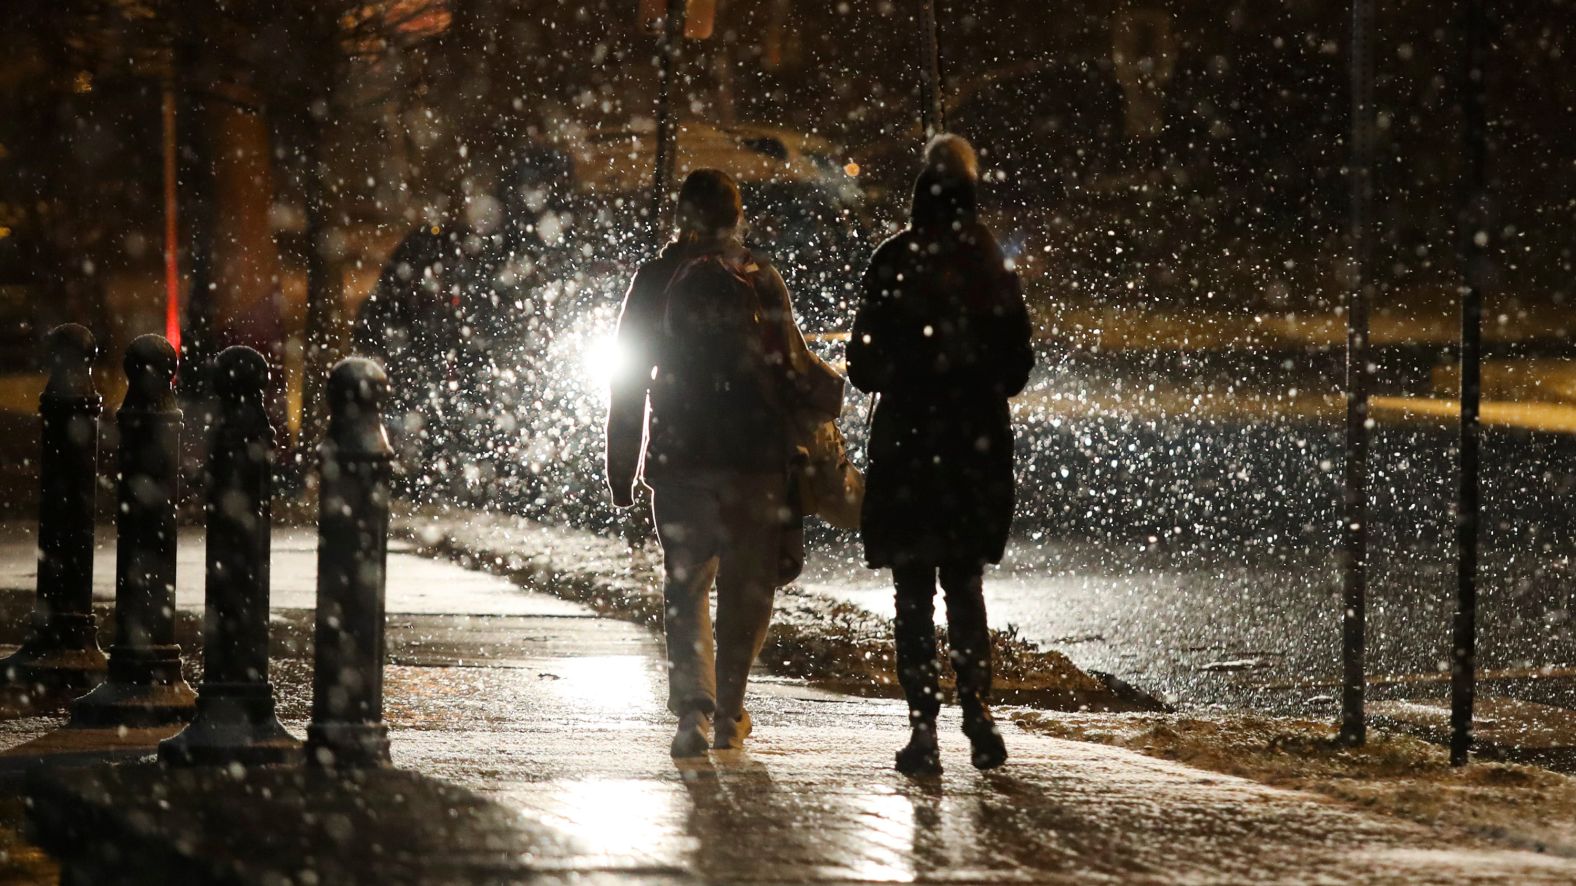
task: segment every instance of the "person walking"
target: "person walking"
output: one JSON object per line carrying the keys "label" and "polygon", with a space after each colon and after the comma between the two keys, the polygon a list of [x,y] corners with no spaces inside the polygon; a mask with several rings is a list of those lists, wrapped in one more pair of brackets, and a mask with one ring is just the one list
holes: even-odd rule
{"label": "person walking", "polygon": [[941,772],[936,722],[941,702],[933,603],[938,576],[945,596],[950,654],[973,764],[982,770],[1002,765],[1008,753],[990,712],[991,650],[982,586],[984,565],[1002,560],[1015,502],[1013,437],[1008,400],[1023,389],[1034,361],[1028,315],[1016,278],[991,232],[977,220],[978,161],[972,147],[961,137],[944,133],[930,141],[914,189],[909,227],[879,246],[865,274],[847,353],[849,379],[855,387],[880,396],[873,418],[861,529],[868,565],[892,568],[896,602],[895,638],[898,674],[910,709],[911,739],[896,755],[896,769],[913,774]]}
{"label": "person walking", "polygon": [[[606,476],[615,506],[632,506],[638,481],[652,490],[653,516],[664,559],[664,625],[668,658],[669,708],[680,720],[670,748],[674,757],[704,755],[709,739],[715,749],[739,748],[753,727],[744,705],[748,674],[765,641],[776,586],[782,583],[786,531],[795,516],[789,510],[787,470],[795,426],[810,412],[834,419],[842,398],[842,381],[837,379],[833,406],[823,380],[810,378],[808,349],[793,317],[789,293],[776,269],[742,245],[743,204],[737,183],[723,171],[704,169],[690,173],[679,191],[676,238],[637,271],[625,297],[616,335],[622,363],[615,375],[606,432]],[[715,641],[709,611],[710,588],[717,586]]]}

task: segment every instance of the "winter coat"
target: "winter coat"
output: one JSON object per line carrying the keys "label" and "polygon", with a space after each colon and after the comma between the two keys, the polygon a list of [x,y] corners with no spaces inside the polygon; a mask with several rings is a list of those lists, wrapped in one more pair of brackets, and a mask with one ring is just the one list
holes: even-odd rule
{"label": "winter coat", "polygon": [[[784,475],[798,419],[806,413],[834,418],[842,402],[842,380],[813,358],[793,317],[790,297],[783,279],[771,264],[733,240],[705,242],[675,241],[666,246],[657,258],[640,266],[625,296],[616,336],[622,360],[613,380],[606,434],[606,473],[610,489],[630,490],[637,479],[655,481],[706,472]],[[670,374],[659,366],[669,283],[684,263],[711,252],[751,281],[760,302],[760,319],[766,330],[764,400],[746,403],[741,414],[711,415],[663,387]]]}
{"label": "winter coat", "polygon": [[991,233],[973,218],[973,178],[934,183],[922,175],[917,187],[912,225],[879,247],[866,273],[848,348],[848,376],[856,388],[881,395],[873,420],[861,529],[870,566],[1000,562],[1014,511],[1014,441],[1007,399],[1023,389],[1033,364],[1028,315],[1016,280]]}

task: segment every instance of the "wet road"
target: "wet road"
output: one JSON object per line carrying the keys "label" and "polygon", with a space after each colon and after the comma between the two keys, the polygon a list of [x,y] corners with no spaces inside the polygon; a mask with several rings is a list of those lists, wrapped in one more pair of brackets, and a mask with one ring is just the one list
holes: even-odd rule
{"label": "wet road", "polygon": [[[1026,639],[1063,651],[1083,668],[1109,672],[1184,707],[1223,704],[1333,714],[1340,660],[1339,615],[1341,579],[1333,554],[1268,555],[1255,562],[1222,558],[1215,562],[1134,548],[1124,551],[1090,543],[1013,544],[1003,567],[986,576],[987,606],[993,626],[1015,630]],[[1406,689],[1436,695],[1444,689],[1454,578],[1452,565],[1442,560],[1429,566],[1380,568],[1374,576],[1368,623],[1370,677],[1385,682],[1422,677],[1426,682]],[[1518,579],[1499,578],[1483,595],[1480,625],[1483,668],[1489,673],[1551,672],[1536,686],[1519,685],[1514,694],[1551,703],[1570,704],[1571,649],[1564,596],[1524,575]],[[891,612],[890,588],[883,577],[841,561],[822,559],[804,580],[808,588],[882,612]]]}
{"label": "wet road", "polygon": [[[1006,562],[986,580],[992,624],[1016,627],[1025,638],[1063,650],[1082,666],[1111,672],[1183,705],[1243,703],[1330,713],[1339,669],[1340,570],[1337,556],[1343,407],[1338,396],[1339,353],[1200,355],[1168,352],[1101,356],[1044,354],[1030,389],[1018,402],[1020,514]],[[1453,506],[1456,483],[1453,430],[1446,410],[1408,410],[1406,404],[1435,395],[1431,354],[1396,352],[1383,356],[1372,460],[1368,645],[1370,676],[1424,680],[1425,692],[1436,692],[1445,673],[1456,585]],[[1571,621],[1576,585],[1569,554],[1576,549],[1576,436],[1511,421],[1484,434],[1479,666],[1506,676],[1502,689],[1539,700],[1576,706],[1570,675],[1576,667]],[[826,534],[811,557],[807,585],[884,613],[892,610],[885,580],[861,568],[853,539]]]}

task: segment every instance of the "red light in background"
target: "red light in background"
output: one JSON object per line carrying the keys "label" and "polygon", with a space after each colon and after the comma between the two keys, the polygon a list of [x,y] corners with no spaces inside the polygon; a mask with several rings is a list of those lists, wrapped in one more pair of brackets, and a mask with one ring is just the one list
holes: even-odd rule
{"label": "red light in background", "polygon": [[176,99],[173,84],[166,84],[163,96],[162,116],[163,120],[164,200],[165,242],[164,247],[166,287],[165,335],[179,356],[181,345],[179,298],[180,284],[177,259],[178,239],[176,144]]}

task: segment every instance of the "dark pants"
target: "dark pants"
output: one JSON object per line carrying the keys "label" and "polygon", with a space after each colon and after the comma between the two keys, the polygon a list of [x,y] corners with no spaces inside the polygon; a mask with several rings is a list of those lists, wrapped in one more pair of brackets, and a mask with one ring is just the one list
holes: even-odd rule
{"label": "dark pants", "polygon": [[934,722],[940,708],[939,667],[934,619],[934,599],[938,574],[945,598],[951,659],[956,675],[959,702],[967,712],[989,702],[992,675],[990,643],[983,597],[983,566],[972,563],[940,566],[908,565],[893,568],[896,604],[895,638],[899,679],[909,705],[911,724]]}

